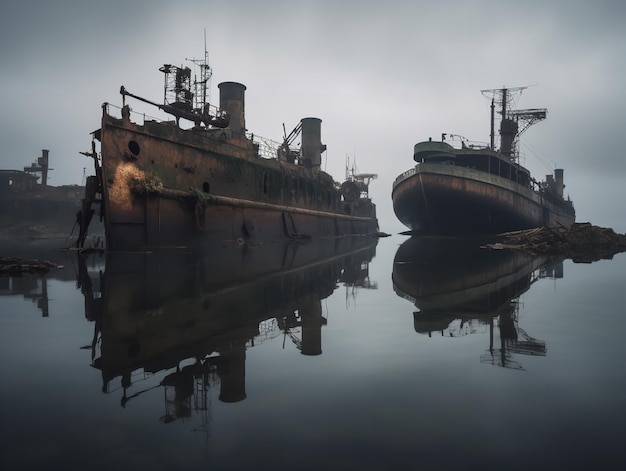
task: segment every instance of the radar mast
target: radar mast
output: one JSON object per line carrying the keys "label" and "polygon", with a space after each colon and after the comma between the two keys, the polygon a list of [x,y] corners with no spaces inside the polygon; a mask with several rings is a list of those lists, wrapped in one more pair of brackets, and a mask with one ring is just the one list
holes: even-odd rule
{"label": "radar mast", "polygon": [[517,146],[518,140],[522,133],[532,125],[546,118],[547,114],[547,108],[519,109],[515,109],[516,104],[523,91],[529,87],[518,87],[480,90],[482,94],[487,97],[491,97],[491,124],[490,145],[493,150],[495,147],[495,135],[494,131],[495,127],[495,106],[498,105],[500,109],[501,121],[499,133],[500,137],[500,152],[510,157],[511,161],[517,161]]}

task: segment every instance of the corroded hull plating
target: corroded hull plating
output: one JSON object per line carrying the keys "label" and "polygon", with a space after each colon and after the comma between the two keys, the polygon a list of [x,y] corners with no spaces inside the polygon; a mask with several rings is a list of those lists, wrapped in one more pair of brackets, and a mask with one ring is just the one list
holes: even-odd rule
{"label": "corroded hull plating", "polygon": [[139,250],[148,248],[197,245],[205,242],[250,243],[317,237],[375,234],[378,228],[374,205],[369,200],[344,202],[331,177],[318,169],[261,158],[256,153],[253,141],[241,136],[233,136],[222,130],[212,134],[183,130],[172,124],[151,122],[138,125],[125,118],[119,119],[112,117],[105,111],[99,136],[101,143],[101,175],[107,245],[110,250]]}
{"label": "corroded hull plating", "polygon": [[451,165],[421,163],[399,177],[395,182],[392,194],[394,211],[399,220],[415,234],[436,235],[463,235],[494,234],[543,226],[570,225],[574,222],[575,216],[573,207],[569,202],[553,199],[548,201],[548,195],[543,196],[539,193],[505,178],[468,168]]}

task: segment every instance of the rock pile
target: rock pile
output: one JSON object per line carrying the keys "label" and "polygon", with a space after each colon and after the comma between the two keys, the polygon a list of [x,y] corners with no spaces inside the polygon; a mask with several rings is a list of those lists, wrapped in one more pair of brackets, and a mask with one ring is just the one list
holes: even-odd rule
{"label": "rock pile", "polygon": [[490,246],[494,248],[507,248],[521,250],[534,255],[558,255],[569,258],[578,263],[589,263],[602,259],[611,259],[615,254],[626,251],[626,235],[615,233],[613,229],[596,226],[589,223],[576,223],[569,227],[562,226],[556,227],[544,227],[501,234],[502,241]]}
{"label": "rock pile", "polygon": [[6,275],[41,274],[48,272],[52,268],[58,268],[58,265],[52,262],[33,259],[34,260],[25,259],[17,257],[0,257],[0,276]]}

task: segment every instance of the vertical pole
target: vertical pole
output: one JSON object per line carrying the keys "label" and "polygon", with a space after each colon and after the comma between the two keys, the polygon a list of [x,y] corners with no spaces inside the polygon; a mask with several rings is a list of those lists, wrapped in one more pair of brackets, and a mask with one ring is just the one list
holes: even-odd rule
{"label": "vertical pole", "polygon": [[493,98],[492,97],[491,107],[491,111],[490,142],[490,146],[493,151],[494,149],[494,143],[495,139],[494,130],[495,110],[495,102]]}

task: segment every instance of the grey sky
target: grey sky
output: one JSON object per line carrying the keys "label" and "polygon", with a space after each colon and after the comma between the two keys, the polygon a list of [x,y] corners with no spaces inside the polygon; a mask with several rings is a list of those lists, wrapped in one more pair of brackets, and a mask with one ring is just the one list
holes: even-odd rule
{"label": "grey sky", "polygon": [[[590,221],[626,233],[626,199],[622,194],[626,173],[626,161],[623,151],[626,116],[626,2],[614,1],[394,1],[265,1],[22,1],[3,2],[0,8],[0,96],[2,107],[0,130],[0,168],[20,169],[34,160],[44,148],[51,150],[51,185],[81,183],[85,166],[89,172],[93,164],[78,152],[90,148],[90,132],[98,128],[102,102],[121,103],[119,87],[158,102],[162,99],[163,76],[157,69],[164,63],[191,65],[184,58],[202,58],[204,29],[213,73],[212,96],[217,98],[217,83],[230,80],[246,84],[246,126],[253,133],[279,141],[284,123],[289,132],[303,116],[322,118],[322,139],[328,146],[326,170],[338,180],[344,177],[346,154],[355,159],[360,171],[380,174],[370,191],[377,203],[382,231],[396,232],[404,229],[392,214],[390,194],[393,178],[413,165],[412,148],[416,142],[448,132],[462,135],[472,141],[489,141],[489,103],[479,90],[504,86],[529,86],[519,101],[520,108],[548,107],[548,119],[530,128],[522,137],[526,165],[538,180],[551,171],[535,159],[535,154],[565,169],[566,191],[574,201],[578,221]],[[149,107],[133,101],[133,109],[159,116]]]}

